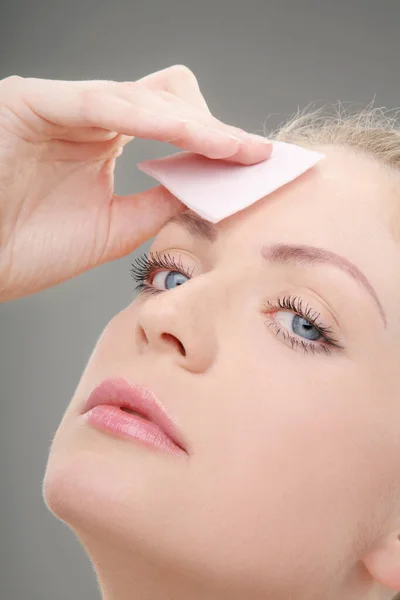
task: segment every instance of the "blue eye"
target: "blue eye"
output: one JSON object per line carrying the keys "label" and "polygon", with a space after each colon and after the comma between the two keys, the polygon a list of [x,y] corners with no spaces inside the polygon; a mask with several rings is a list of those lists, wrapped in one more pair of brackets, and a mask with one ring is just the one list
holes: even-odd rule
{"label": "blue eye", "polygon": [[345,348],[332,335],[332,329],[323,325],[319,320],[320,315],[308,306],[304,307],[302,299],[295,296],[285,296],[282,298],[278,298],[276,303],[267,301],[265,306],[268,313],[273,308],[275,317],[267,322],[267,326],[273,328],[278,336],[282,338],[282,340],[293,348],[297,347],[301,348],[304,352],[322,352],[329,353],[334,350],[339,351]]}
{"label": "blue eye", "polygon": [[[162,256],[157,252],[154,254],[150,252],[150,254],[137,257],[132,264],[131,271],[132,276],[138,284],[134,290],[141,293],[157,294],[164,290],[174,289],[177,285],[181,285],[191,278],[193,271],[191,272],[182,264],[180,256],[177,262],[176,259],[168,254]],[[154,282],[161,277],[161,281],[158,285],[154,285]],[[165,278],[164,284],[162,278]],[[164,276],[167,272],[167,277]]]}
{"label": "blue eye", "polygon": [[[275,320],[281,323],[286,329],[291,330],[297,335],[306,339],[307,340],[315,341],[323,337],[318,329],[307,319],[300,315],[291,313],[285,310],[281,310],[276,312]],[[277,315],[281,315],[278,320]]]}
{"label": "blue eye", "polygon": [[[152,279],[152,285],[158,289],[164,289],[169,290],[186,282],[189,278],[182,273],[177,271],[173,271],[163,270],[156,273]],[[164,283],[161,283],[163,279],[164,279]],[[157,277],[158,279],[158,285],[157,282]],[[165,278],[165,273],[167,275]]]}
{"label": "blue eye", "polygon": [[[278,336],[288,345],[292,348],[299,348],[307,353],[323,352],[327,354],[334,350],[341,351],[345,349],[332,335],[332,329],[323,325],[319,320],[320,315],[308,306],[304,307],[302,299],[295,296],[286,296],[277,299],[276,303],[268,301],[264,304],[266,313],[273,311],[275,315],[282,315],[278,318],[267,319],[267,326],[273,328]],[[135,258],[131,268],[131,275],[138,284],[134,290],[140,294],[158,294],[181,285],[193,277],[194,268],[191,272],[182,264],[180,256],[178,262],[169,254],[161,255],[157,252],[154,254],[150,252],[149,256],[145,255]]]}

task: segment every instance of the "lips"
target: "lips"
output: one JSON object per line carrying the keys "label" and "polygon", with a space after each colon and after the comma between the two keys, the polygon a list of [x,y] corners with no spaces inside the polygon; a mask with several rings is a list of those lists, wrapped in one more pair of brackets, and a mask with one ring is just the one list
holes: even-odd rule
{"label": "lips", "polygon": [[173,443],[186,452],[183,436],[151,390],[146,387],[130,384],[125,380],[121,378],[113,378],[105,380],[92,391],[84,405],[83,414],[97,406],[102,405],[113,406],[129,410],[154,423],[171,439]]}

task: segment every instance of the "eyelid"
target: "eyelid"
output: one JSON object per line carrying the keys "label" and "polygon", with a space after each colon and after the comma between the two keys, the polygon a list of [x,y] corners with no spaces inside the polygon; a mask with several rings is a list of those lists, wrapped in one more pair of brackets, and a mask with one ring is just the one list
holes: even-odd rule
{"label": "eyelid", "polygon": [[292,332],[286,327],[282,325],[274,317],[267,317],[267,326],[275,329],[277,337],[283,337],[287,346],[290,341],[291,346],[302,347],[305,351],[320,352],[324,351],[328,352],[337,351],[341,352],[345,350],[345,347],[337,337],[336,332],[321,315],[319,311],[309,302],[305,302],[303,297],[291,293],[283,295],[279,295],[274,302],[267,300],[265,304],[264,313],[269,315],[281,312],[289,313],[292,316],[299,315],[311,324],[320,334],[322,340],[316,341],[308,340]]}
{"label": "eyelid", "polygon": [[[177,247],[173,247],[165,247],[165,249],[153,248],[153,246],[149,252],[149,255],[152,254],[163,256],[170,255],[172,259],[176,259],[177,262],[181,261],[184,268],[192,273],[192,276],[197,275],[205,271],[201,268],[201,264],[199,260],[191,253],[187,251],[187,249]],[[183,261],[187,259],[193,263],[189,265]],[[182,255],[182,260],[180,258]]]}
{"label": "eyelid", "polygon": [[[286,310],[294,314],[297,312],[285,306],[276,308],[268,307],[269,302],[273,305],[277,303],[277,299],[287,297],[291,298],[298,297],[299,301],[294,303],[311,317],[315,317],[316,322],[315,326],[327,330],[337,338],[342,338],[343,331],[334,314],[316,292],[310,288],[303,286],[293,286],[281,292],[281,290],[274,294],[269,294],[267,299],[264,305],[263,312],[275,312],[278,310]],[[311,290],[314,294],[309,294]],[[339,343],[342,340],[338,339]]]}
{"label": "eyelid", "polygon": [[321,315],[321,319],[326,323],[332,320],[334,320],[340,332],[343,330],[339,317],[333,307],[329,306],[316,290],[308,286],[295,286],[294,294],[302,296],[304,302],[309,302],[314,309],[318,311]]}

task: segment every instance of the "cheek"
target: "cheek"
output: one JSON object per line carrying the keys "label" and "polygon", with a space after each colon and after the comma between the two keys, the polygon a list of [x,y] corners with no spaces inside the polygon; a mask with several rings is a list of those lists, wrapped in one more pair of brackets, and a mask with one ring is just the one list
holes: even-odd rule
{"label": "cheek", "polygon": [[273,356],[253,352],[230,354],[230,362],[220,366],[219,392],[213,395],[215,417],[207,427],[207,439],[200,451],[204,478],[215,501],[216,514],[224,512],[223,530],[236,529],[243,544],[265,557],[271,549],[271,538],[275,555],[287,563],[289,552],[292,565],[300,557],[316,565],[319,561],[332,560],[331,564],[354,551],[353,541],[370,522],[370,512],[388,482],[388,472],[381,472],[390,450],[382,447],[383,423],[379,426],[376,412],[377,396],[365,373],[353,363],[298,354],[276,344]]}
{"label": "cheek", "polygon": [[132,366],[134,349],[135,321],[132,312],[134,309],[133,303],[112,319],[107,325],[98,339],[83,372],[69,407],[67,413],[76,411],[76,407],[80,405],[93,389],[97,385],[109,375],[121,374],[122,375],[129,373]]}
{"label": "cheek", "polygon": [[[109,322],[98,339],[78,384],[71,401],[57,429],[51,446],[45,482],[46,493],[54,504],[57,496],[62,496],[63,502],[68,496],[68,479],[73,471],[75,484],[80,477],[84,484],[90,481],[91,477],[84,473],[83,464],[79,461],[80,467],[79,471],[76,470],[77,458],[82,451],[86,451],[87,441],[96,436],[89,428],[79,426],[82,411],[87,398],[93,389],[110,374],[123,374],[124,365],[129,361],[130,347],[130,337],[127,331],[129,320],[127,313],[131,308],[128,307]],[[69,475],[64,478],[62,474],[64,470]],[[71,485],[71,494],[76,494]],[[52,489],[57,490],[56,494],[51,491]],[[92,472],[89,467],[88,472]]]}

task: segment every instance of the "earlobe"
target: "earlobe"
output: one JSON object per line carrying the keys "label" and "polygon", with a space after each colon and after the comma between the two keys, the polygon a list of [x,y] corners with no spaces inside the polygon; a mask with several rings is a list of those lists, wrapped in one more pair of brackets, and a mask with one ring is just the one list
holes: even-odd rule
{"label": "earlobe", "polygon": [[363,559],[366,568],[375,580],[391,590],[396,591],[400,591],[400,532],[394,532],[381,539],[378,543]]}

